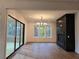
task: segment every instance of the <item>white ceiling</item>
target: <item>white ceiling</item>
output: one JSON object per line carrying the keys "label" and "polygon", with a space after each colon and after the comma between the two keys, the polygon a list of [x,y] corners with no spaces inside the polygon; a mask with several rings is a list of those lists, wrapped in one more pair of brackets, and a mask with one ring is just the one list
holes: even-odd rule
{"label": "white ceiling", "polygon": [[76,13],[78,11],[70,11],[72,10],[66,11],[61,10],[63,11],[49,11],[51,10],[47,11],[41,10],[42,11],[36,10],[28,10],[30,11],[26,10],[19,10],[18,12],[28,21],[40,21],[42,15],[43,19],[43,21],[55,21],[59,18],[65,14],[70,13]]}
{"label": "white ceiling", "polygon": [[[46,1],[57,2],[78,2],[79,0],[19,0],[20,1]],[[18,1],[18,0],[17,0],[17,1]]]}

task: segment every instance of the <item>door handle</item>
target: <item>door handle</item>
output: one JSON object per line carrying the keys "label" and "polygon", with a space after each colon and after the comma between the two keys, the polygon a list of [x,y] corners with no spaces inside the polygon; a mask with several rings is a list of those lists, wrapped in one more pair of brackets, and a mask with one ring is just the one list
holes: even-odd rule
{"label": "door handle", "polygon": [[70,38],[69,34],[67,37],[68,38]]}

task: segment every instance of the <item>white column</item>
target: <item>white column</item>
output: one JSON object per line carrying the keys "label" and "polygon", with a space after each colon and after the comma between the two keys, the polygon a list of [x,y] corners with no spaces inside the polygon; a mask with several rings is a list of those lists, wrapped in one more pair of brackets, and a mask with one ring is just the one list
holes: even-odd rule
{"label": "white column", "polygon": [[6,48],[6,39],[7,39],[6,35],[7,29],[6,31],[7,27],[7,21],[6,17],[7,15],[6,10],[7,9],[4,8],[0,9],[0,18],[1,16],[0,21],[0,59],[5,59],[5,56],[6,52],[5,54]]}

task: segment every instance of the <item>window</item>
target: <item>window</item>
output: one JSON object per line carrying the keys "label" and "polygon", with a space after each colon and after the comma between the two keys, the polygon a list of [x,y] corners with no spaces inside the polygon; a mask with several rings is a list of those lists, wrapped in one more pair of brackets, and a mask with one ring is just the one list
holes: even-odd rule
{"label": "window", "polygon": [[34,37],[37,38],[51,38],[52,36],[52,28],[50,24],[45,23],[44,22],[41,26],[40,23],[36,23],[34,26]]}

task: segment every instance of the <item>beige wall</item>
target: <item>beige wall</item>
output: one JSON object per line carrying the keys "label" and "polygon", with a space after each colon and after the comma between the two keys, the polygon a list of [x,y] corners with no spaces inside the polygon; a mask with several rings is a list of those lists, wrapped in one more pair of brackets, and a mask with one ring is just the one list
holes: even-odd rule
{"label": "beige wall", "polygon": [[28,35],[27,33],[27,42],[56,42],[56,22],[54,22],[50,23],[52,27],[52,37],[47,39],[48,38],[35,38],[34,35],[34,24],[36,23],[32,22],[28,22],[27,27],[28,25],[27,31]]}

